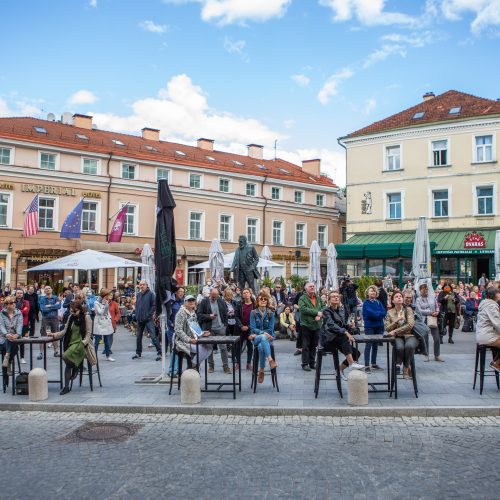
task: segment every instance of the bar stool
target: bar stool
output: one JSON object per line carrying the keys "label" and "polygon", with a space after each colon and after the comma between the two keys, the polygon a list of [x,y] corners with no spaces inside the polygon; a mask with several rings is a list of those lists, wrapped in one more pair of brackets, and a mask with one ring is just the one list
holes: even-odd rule
{"label": "bar stool", "polygon": [[[394,344],[392,354],[391,382],[390,398],[392,397],[392,393],[395,392],[395,400],[398,396],[398,379],[403,379],[403,374],[397,375],[396,370],[397,363],[396,362],[396,349]],[[411,370],[413,386],[414,390],[415,398],[418,398],[418,391],[416,371],[415,362],[415,354],[412,358],[410,366]]]}
{"label": "bar stool", "polygon": [[[93,392],[93,375],[97,374],[100,387],[102,387],[102,384],[100,376],[99,363],[97,355],[96,358],[96,365],[93,367],[87,359],[87,368],[91,392]],[[79,368],[79,386],[82,387],[83,377],[83,368],[85,360],[83,360]],[[72,389],[73,383],[72,379],[70,385],[70,390]],[[95,367],[95,372],[94,370]]]}
{"label": "bar stool", "polygon": [[[11,357],[10,361],[11,375],[7,375],[7,368],[2,366],[2,373],[3,391],[5,394],[9,383],[9,377],[12,376],[12,394],[15,395],[15,385],[14,381],[16,372],[15,371],[15,362],[17,359],[18,372],[16,373],[21,373],[20,360],[19,353],[19,349],[16,349],[15,356]],[[5,357],[5,352],[3,349],[1,352],[1,361],[3,366],[4,355]]]}
{"label": "bar stool", "polygon": [[[485,370],[486,358],[486,353],[488,349],[490,349],[493,357],[495,347],[487,345],[482,345],[476,344],[475,367],[474,379],[473,388],[474,391],[476,386],[477,375],[479,372],[480,380],[480,396],[483,392],[484,378],[486,376],[495,376],[497,388],[500,389],[500,380],[499,373],[495,370]],[[479,369],[477,368],[479,363]]]}
{"label": "bar stool", "polygon": [[[316,361],[314,393],[316,399],[318,397],[320,382],[322,380],[336,380],[337,389],[341,398],[343,398],[341,379],[339,358],[338,353],[338,349],[334,349],[331,351],[325,350],[322,346],[318,345],[316,353]],[[332,353],[333,362],[335,373],[326,373],[322,378],[322,358],[327,355]],[[335,375],[335,379],[329,378]]]}
{"label": "bar stool", "polygon": [[175,365],[176,358],[178,358],[178,364],[177,389],[180,390],[182,372],[182,368],[184,357],[187,361],[188,369],[193,367],[193,363],[192,365],[191,357],[182,351],[178,351],[175,347],[173,347],[171,353],[173,357],[172,365],[172,369],[170,373],[170,379],[169,396],[172,392],[173,382],[173,377]]}
{"label": "bar stool", "polygon": [[[251,385],[251,389],[252,387],[255,394],[257,387],[257,381],[259,362],[259,352],[258,348],[254,345],[253,356],[252,378]],[[279,390],[277,372],[277,368],[273,368],[275,369],[270,369],[271,379],[274,388],[276,388],[277,392],[281,392]],[[274,346],[273,343],[270,343],[271,355],[276,362]]]}

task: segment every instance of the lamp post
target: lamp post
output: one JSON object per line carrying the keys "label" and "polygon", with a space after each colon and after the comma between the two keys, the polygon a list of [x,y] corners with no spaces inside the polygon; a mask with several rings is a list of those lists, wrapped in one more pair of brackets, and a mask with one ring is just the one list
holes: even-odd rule
{"label": "lamp post", "polygon": [[300,250],[296,250],[295,252],[296,266],[296,274],[298,277],[298,263],[301,256],[301,252]]}

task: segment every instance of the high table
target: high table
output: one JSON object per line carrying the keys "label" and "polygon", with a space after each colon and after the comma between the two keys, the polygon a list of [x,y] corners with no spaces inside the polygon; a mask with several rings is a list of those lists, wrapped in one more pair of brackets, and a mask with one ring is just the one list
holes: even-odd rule
{"label": "high table", "polygon": [[[236,350],[240,340],[240,336],[210,336],[206,337],[199,337],[196,344],[197,366],[199,372],[199,365],[198,361],[199,357],[199,345],[232,345],[232,382],[208,382],[207,358],[205,361],[205,387],[202,392],[233,392],[233,399],[236,399],[236,386],[241,393],[241,364],[239,365],[238,372],[238,383],[236,380],[235,366],[236,354]],[[232,386],[232,389],[222,389],[222,387],[227,385]],[[217,389],[209,389],[208,386],[217,386]]]}

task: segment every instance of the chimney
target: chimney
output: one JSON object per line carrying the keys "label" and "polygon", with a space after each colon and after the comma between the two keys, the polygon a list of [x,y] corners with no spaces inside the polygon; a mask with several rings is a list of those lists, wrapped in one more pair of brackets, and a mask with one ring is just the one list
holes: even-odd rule
{"label": "chimney", "polygon": [[320,177],[321,175],[320,170],[321,160],[319,159],[314,159],[310,160],[306,160],[302,161],[302,168],[304,172],[308,174],[316,177]]}
{"label": "chimney", "polygon": [[214,140],[212,140],[204,138],[199,138],[197,141],[197,147],[201,149],[209,151],[213,151],[214,149]]}
{"label": "chimney", "polygon": [[247,144],[248,152],[248,156],[255,159],[260,160],[264,159],[263,158],[263,146],[261,145],[253,144],[249,144],[248,146]]}
{"label": "chimney", "polygon": [[145,128],[141,129],[142,133],[142,138],[146,140],[157,141],[161,140],[160,139],[160,130],[152,128],[147,127],[143,127]]}
{"label": "chimney", "polygon": [[428,101],[434,98],[435,96],[436,95],[432,92],[428,92],[423,95],[423,102]]}
{"label": "chimney", "polygon": [[75,127],[82,128],[90,130],[92,130],[92,116],[85,115],[81,114],[73,114],[73,124]]}

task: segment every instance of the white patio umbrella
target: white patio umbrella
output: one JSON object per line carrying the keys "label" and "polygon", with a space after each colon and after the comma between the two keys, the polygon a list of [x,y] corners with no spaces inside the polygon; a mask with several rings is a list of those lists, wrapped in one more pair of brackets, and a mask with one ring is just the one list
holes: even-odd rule
{"label": "white patio umbrella", "polygon": [[316,240],[313,240],[309,252],[309,281],[315,283],[317,291],[321,285],[320,259],[321,253],[321,249],[319,245]]}
{"label": "white patio umbrella", "polygon": [[[265,245],[262,250],[260,254],[260,257],[262,260],[271,261],[272,257],[272,254],[269,248],[269,246]],[[262,267],[261,270],[261,274],[265,276],[269,276],[269,267]]]}
{"label": "white patio umbrella", "polygon": [[337,253],[334,243],[329,243],[327,250],[327,276],[325,286],[329,289],[336,290],[339,288],[337,270],[337,263],[336,261],[337,257]]}
{"label": "white patio umbrella", "polygon": [[495,280],[500,281],[500,230],[496,230],[495,247]]}
{"label": "white patio umbrella", "polygon": [[430,291],[432,291],[431,264],[431,256],[430,243],[425,216],[420,216],[415,236],[412,260],[412,273],[415,278],[415,289],[418,295],[419,293],[419,287],[422,283],[426,283]]}
{"label": "white patio umbrella", "polygon": [[223,281],[224,279],[224,256],[222,248],[219,239],[213,239],[209,251],[209,263],[210,273],[211,277],[214,281],[219,279]]}
{"label": "white patio umbrella", "polygon": [[154,291],[155,289],[155,280],[154,259],[154,255],[150,244],[146,243],[143,247],[141,255],[141,260],[144,266],[142,273],[142,278],[147,282],[150,289]]}
{"label": "white patio umbrella", "polygon": [[[283,264],[278,263],[273,261],[265,260],[259,257],[259,261],[257,267],[261,268],[265,267],[270,268],[275,268],[284,267]],[[230,268],[234,260],[235,252],[233,252],[224,255],[224,268]],[[206,261],[189,267],[189,269],[210,269],[210,261]]]}

